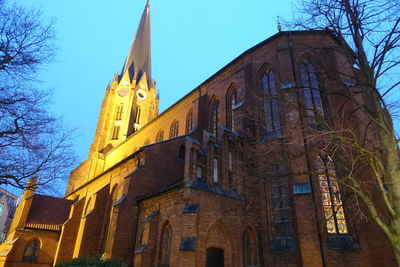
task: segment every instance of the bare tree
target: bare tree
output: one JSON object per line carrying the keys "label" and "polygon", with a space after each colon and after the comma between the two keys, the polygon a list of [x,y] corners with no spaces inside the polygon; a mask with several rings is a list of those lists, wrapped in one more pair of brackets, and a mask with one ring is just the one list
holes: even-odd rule
{"label": "bare tree", "polygon": [[50,94],[37,88],[36,74],[40,67],[54,56],[54,41],[53,21],[45,22],[39,9],[24,7],[10,3],[6,0],[0,0],[0,185],[9,185],[19,188],[25,188],[27,180],[37,176],[37,185],[48,189],[59,179],[68,177],[67,172],[74,160],[74,157],[69,144],[71,132],[64,129],[59,121],[48,112]]}
{"label": "bare tree", "polygon": [[[400,53],[399,49],[400,41],[400,1],[376,0],[303,0],[298,7],[297,17],[291,25],[302,29],[324,29],[331,33],[346,48],[339,51],[354,64],[353,70],[333,73],[321,61],[322,76],[328,79],[346,80],[348,89],[347,100],[341,104],[355,107],[351,110],[344,108],[339,110],[346,110],[346,114],[335,114],[341,118],[341,123],[328,122],[325,118],[320,117],[319,122],[324,130],[309,132],[308,141],[313,142],[323,139],[324,146],[316,146],[320,149],[341,155],[341,160],[337,163],[342,171],[341,183],[353,192],[365,205],[371,217],[379,226],[387,236],[393,247],[400,266],[400,162],[397,138],[391,116],[393,93],[398,93],[400,82]],[[349,125],[343,122],[351,116],[357,117],[363,131],[356,130],[354,125]],[[369,177],[360,178],[361,172]],[[379,192],[378,196],[371,192],[375,190]]]}

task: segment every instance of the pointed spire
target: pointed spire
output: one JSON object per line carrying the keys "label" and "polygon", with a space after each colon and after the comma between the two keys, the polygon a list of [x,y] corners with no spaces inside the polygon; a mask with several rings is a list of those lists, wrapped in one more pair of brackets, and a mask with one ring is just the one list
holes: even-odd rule
{"label": "pointed spire", "polygon": [[140,21],[136,34],[135,38],[132,44],[125,62],[121,75],[122,75],[128,70],[133,63],[135,74],[135,76],[139,75],[138,80],[143,73],[146,73],[148,79],[149,85],[152,79],[151,74],[151,49],[150,26],[150,0],[147,0],[147,2]]}

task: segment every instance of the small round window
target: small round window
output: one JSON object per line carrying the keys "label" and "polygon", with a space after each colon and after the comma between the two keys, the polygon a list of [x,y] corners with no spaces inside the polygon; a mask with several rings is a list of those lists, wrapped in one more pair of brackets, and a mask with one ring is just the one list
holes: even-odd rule
{"label": "small round window", "polygon": [[141,90],[138,90],[136,94],[139,99],[141,100],[145,100],[147,96],[145,91],[140,89]]}

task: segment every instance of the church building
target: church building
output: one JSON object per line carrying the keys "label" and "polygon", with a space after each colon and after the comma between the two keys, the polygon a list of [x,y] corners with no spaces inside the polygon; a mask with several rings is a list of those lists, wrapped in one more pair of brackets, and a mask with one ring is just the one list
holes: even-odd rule
{"label": "church building", "polygon": [[[335,156],[314,148],[323,146],[323,140],[307,141],[307,134],[316,129],[323,130],[318,122],[321,117],[334,124],[340,119],[336,116],[354,108],[340,95],[361,89],[338,75],[323,75],[321,65],[328,65],[331,74],[338,70],[344,73],[357,71],[344,51],[347,44],[327,31],[281,31],[244,52],[160,114],[158,109],[159,95],[156,86],[151,70],[150,5],[147,1],[135,37],[120,73],[115,74],[105,91],[94,139],[86,160],[72,171],[64,198],[35,194],[34,178],[23,195],[6,240],[0,247],[0,266],[51,266],[71,259],[96,255],[138,267],[242,267],[303,266],[396,266],[391,244],[373,220],[359,217],[359,206],[353,205],[355,197],[340,182],[340,169],[335,167]],[[356,114],[339,118],[361,135],[366,126],[357,122],[360,117]],[[361,94],[360,101],[369,101]]]}

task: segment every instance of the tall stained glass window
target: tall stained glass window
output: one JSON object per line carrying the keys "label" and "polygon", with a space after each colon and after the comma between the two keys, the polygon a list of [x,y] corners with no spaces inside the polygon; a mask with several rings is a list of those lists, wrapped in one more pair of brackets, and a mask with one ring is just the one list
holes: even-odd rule
{"label": "tall stained glass window", "polygon": [[290,205],[289,193],[288,180],[288,174],[285,165],[281,163],[276,163],[272,165],[270,172],[271,195],[272,201],[273,220],[274,230],[274,237],[294,237],[292,222],[292,213]]}
{"label": "tall stained glass window", "polygon": [[308,61],[304,61],[301,65],[300,70],[304,96],[307,116],[311,118],[315,122],[316,116],[322,117],[324,115],[319,86],[317,74],[315,67],[310,63]]}
{"label": "tall stained glass window", "polygon": [[317,157],[316,164],[318,176],[319,183],[322,199],[322,203],[327,230],[329,234],[347,234],[348,232],[345,216],[338,183],[334,164],[331,158],[327,154],[323,153]]}
{"label": "tall stained glass window", "polygon": [[263,73],[262,78],[262,86],[264,101],[264,111],[265,125],[264,138],[270,138],[279,137],[281,134],[281,128],[279,116],[278,104],[276,84],[275,76],[274,72],[268,70]]}

